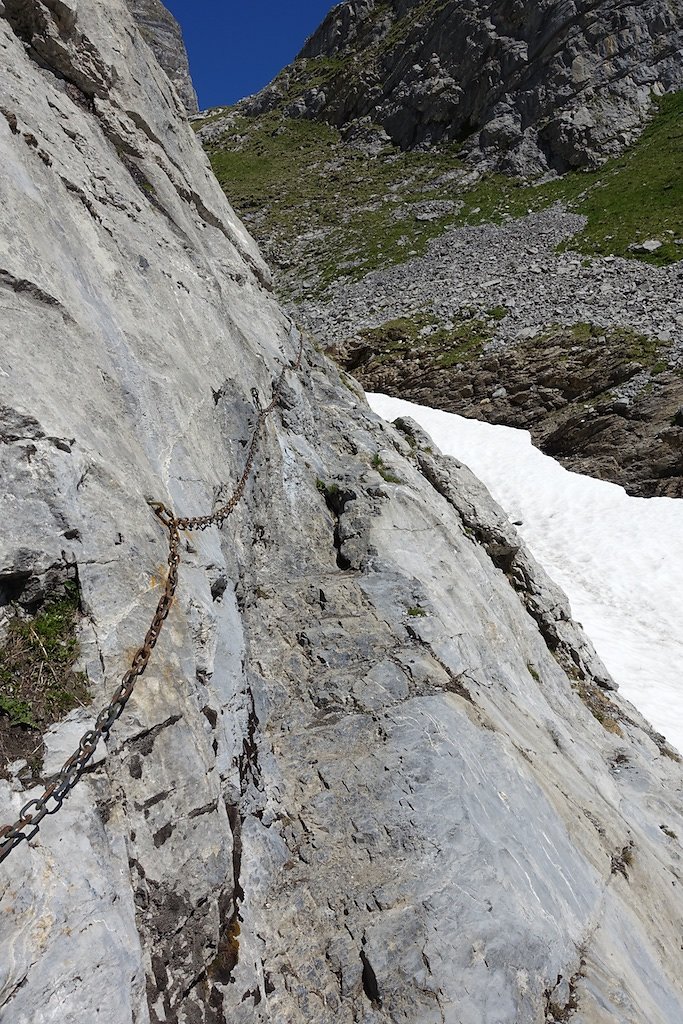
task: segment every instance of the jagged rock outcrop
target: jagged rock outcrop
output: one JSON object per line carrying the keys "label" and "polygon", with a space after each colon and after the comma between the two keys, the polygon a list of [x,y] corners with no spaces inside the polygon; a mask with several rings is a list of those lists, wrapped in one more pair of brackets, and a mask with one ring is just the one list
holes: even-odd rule
{"label": "jagged rock outcrop", "polygon": [[452,348],[442,344],[430,345],[430,335],[417,342],[402,329],[400,320],[394,326],[350,344],[342,361],[369,392],[379,392],[480,420],[529,430],[535,445],[573,471],[618,483],[632,495],[683,497],[683,377],[683,369],[667,369],[666,358],[671,346],[624,329],[607,330],[582,324],[572,329],[558,326],[506,346],[470,345],[469,351],[454,338]]}
{"label": "jagged rock outcrop", "polygon": [[[306,341],[301,372],[291,371],[261,440],[245,498],[223,530],[189,535],[183,543],[180,590],[149,668],[104,750],[60,811],[0,866],[0,1017],[11,1024],[174,1022],[415,1022],[528,1024],[568,1018],[587,1024],[673,1024],[681,1008],[681,767],[676,755],[617,694],[559,592],[533,561],[481,485],[456,461],[441,458],[412,423],[389,427],[372,414],[358,390]],[[76,575],[82,596],[81,647],[95,701],[50,730],[45,773],[52,772],[117,684],[151,619],[166,561],[166,538],[146,499],[162,499],[182,513],[209,510],[240,475],[257,412],[252,387],[266,405],[272,381],[299,350],[299,332],[276,304],[261,256],[222,195],[165,77],[140,41],[122,0],[6,0],[0,11],[0,253],[2,308],[0,459],[0,593],[6,618],[12,602],[34,606]],[[11,820],[37,787],[16,772],[0,784],[0,820]]]}
{"label": "jagged rock outcrop", "polygon": [[151,47],[158,61],[175,86],[188,114],[198,113],[198,100],[192,81],[187,53],[184,42],[181,28],[177,21],[159,0],[127,0],[128,5],[141,29],[142,34]]}
{"label": "jagged rock outcrop", "polygon": [[269,87],[242,107],[253,114],[284,104],[291,116],[318,117],[342,128],[364,118],[382,128],[401,148],[423,147],[442,142],[465,142],[470,154],[492,167],[523,174],[596,165],[637,138],[651,108],[653,95],[683,88],[683,9],[679,0],[638,0],[626,7],[615,0],[544,0],[540,3],[523,0],[397,0],[346,0],[333,9],[302,50],[297,61]]}
{"label": "jagged rock outcrop", "polygon": [[683,405],[683,263],[664,268],[644,267],[636,261],[612,258],[587,260],[561,248],[581,219],[556,208],[505,223],[454,229],[429,245],[426,255],[370,273],[358,282],[337,284],[330,295],[300,307],[300,319],[335,352],[336,358],[368,389],[470,417],[530,430],[534,443],[572,470],[617,483],[636,496],[683,496],[683,433],[678,409]]}

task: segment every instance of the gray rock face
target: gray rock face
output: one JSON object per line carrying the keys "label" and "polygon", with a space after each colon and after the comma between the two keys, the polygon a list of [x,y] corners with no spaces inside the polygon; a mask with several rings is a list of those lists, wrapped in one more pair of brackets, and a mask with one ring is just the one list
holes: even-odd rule
{"label": "gray rock face", "polygon": [[180,25],[159,0],[126,0],[127,4],[140,28],[144,37],[151,47],[155,56],[173,83],[183,103],[188,114],[198,113],[198,100],[192,81],[188,58]]}
{"label": "gray rock face", "polygon": [[[150,667],[92,770],[35,839],[15,851],[0,870],[0,1020],[18,1024],[270,1022],[536,1024],[569,1016],[583,1024],[674,1024],[683,1002],[680,967],[682,775],[677,757],[617,693],[559,593],[523,549],[513,529],[464,465],[441,457],[411,423],[390,428],[370,412],[361,393],[307,342],[302,372],[293,373],[265,430],[245,498],[224,529],[186,537],[179,592]],[[97,700],[54,729],[47,745],[53,760],[112,692],[149,624],[166,558],[166,540],[145,499],[163,499],[181,514],[207,511],[240,474],[255,415],[253,387],[267,403],[273,378],[298,349],[299,333],[272,298],[263,261],[216,184],[167,80],[141,43],[123,0],[6,1],[0,23],[0,292],[2,303],[0,462],[0,595],[37,602],[74,566],[81,586],[83,664]],[[0,783],[0,821],[12,820],[29,796],[17,781]]]}
{"label": "gray rock face", "polygon": [[625,7],[616,0],[561,0],[485,2],[481,0],[393,0],[389,4],[368,0],[348,0],[336,6],[300,52],[300,60],[309,62],[305,70],[283,76],[281,90],[271,87],[244,108],[258,112],[281,101],[289,78],[308,75],[324,84],[305,92],[289,111],[292,116],[320,117],[340,127],[368,116],[404,148],[424,147],[441,141],[466,141],[470,152],[489,166],[522,174],[593,166],[621,150],[639,134],[651,108],[652,95],[683,88],[683,9],[679,0],[640,0]]}

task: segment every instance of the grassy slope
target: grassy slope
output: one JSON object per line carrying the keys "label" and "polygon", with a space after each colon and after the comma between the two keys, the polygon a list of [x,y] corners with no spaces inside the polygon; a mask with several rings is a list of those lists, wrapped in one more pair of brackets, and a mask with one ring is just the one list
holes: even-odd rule
{"label": "grassy slope", "polygon": [[[560,201],[589,218],[586,229],[571,242],[571,248],[590,254],[632,255],[630,244],[656,237],[664,244],[653,254],[637,254],[645,261],[662,266],[683,258],[683,246],[674,243],[683,237],[683,92],[661,99],[656,116],[633,149],[594,172],[577,172],[538,186],[497,175],[487,175],[472,186],[465,181],[468,169],[455,146],[427,153],[404,153],[388,148],[377,157],[369,157],[343,143],[338,130],[324,123],[285,118],[279,109],[255,119],[237,118],[228,132],[209,151],[213,167],[230,200],[260,241],[282,247],[308,234],[294,258],[301,276],[310,276],[310,291],[319,291],[340,275],[359,277],[372,269],[405,261],[450,226],[494,221],[522,215]],[[407,204],[429,200],[454,200],[463,206],[430,222],[418,221],[412,214],[397,220],[395,213]],[[316,76],[306,71],[305,81],[318,81],[328,72],[327,61]],[[292,85],[291,94],[300,92],[301,82]]]}
{"label": "grassy slope", "polygon": [[[445,196],[444,188],[433,189],[433,182],[443,173],[460,165],[454,153],[425,154],[388,152],[378,158],[369,158],[342,143],[339,131],[325,124],[313,121],[284,119],[278,112],[253,120],[240,119],[220,146],[209,150],[214,171],[238,213],[246,219],[259,241],[275,237],[281,244],[310,232],[324,230],[325,236],[306,247],[308,257],[320,272],[320,284],[324,286],[344,272],[357,277],[373,268],[403,261],[410,250],[422,251],[428,241],[456,220],[448,216],[434,223],[394,220],[393,211],[403,203]],[[253,219],[253,211],[259,211],[260,217]]]}
{"label": "grassy slope", "polygon": [[626,255],[631,242],[657,238],[665,244],[647,260],[663,265],[683,259],[683,245],[675,245],[675,239],[683,240],[683,92],[662,98],[658,113],[636,145],[624,155],[590,176],[593,188],[577,203],[577,209],[588,217],[588,225],[585,232],[577,238],[578,245],[584,252]]}

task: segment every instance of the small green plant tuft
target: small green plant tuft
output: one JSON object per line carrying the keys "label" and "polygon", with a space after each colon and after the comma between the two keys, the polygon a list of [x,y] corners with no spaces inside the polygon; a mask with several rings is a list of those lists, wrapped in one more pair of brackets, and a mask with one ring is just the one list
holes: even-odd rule
{"label": "small green plant tuft", "polygon": [[427,616],[428,612],[422,606],[416,605],[408,608],[408,615],[411,617],[423,617]]}
{"label": "small green plant tuft", "polygon": [[14,759],[27,759],[35,772],[40,769],[41,733],[75,707],[86,705],[89,700],[87,680],[83,673],[75,672],[73,667],[79,656],[77,629],[79,616],[79,598],[77,584],[66,584],[63,597],[48,604],[34,617],[26,617],[18,613],[11,619],[0,655],[0,775],[4,767]]}
{"label": "small green plant tuft", "polygon": [[485,316],[498,322],[503,320],[507,316],[509,312],[508,308],[502,305],[498,305],[487,310]]}
{"label": "small green plant tuft", "polygon": [[0,713],[9,717],[11,726],[19,726],[32,729],[38,729],[38,726],[33,716],[31,706],[25,701],[3,695],[0,695]]}
{"label": "small green plant tuft", "polygon": [[387,467],[378,452],[372,457],[371,464],[379,473],[386,482],[397,484],[403,483],[404,482]]}
{"label": "small green plant tuft", "polygon": [[327,498],[332,498],[340,494],[340,486],[335,483],[327,484],[321,480],[317,480],[316,484],[317,490]]}

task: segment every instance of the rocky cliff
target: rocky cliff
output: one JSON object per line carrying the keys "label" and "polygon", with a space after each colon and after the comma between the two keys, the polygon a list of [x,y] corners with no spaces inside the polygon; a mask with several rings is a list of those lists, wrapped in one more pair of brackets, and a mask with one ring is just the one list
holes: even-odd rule
{"label": "rocky cliff", "polygon": [[[276,269],[276,288],[292,313],[323,340],[365,387],[475,418],[531,430],[535,443],[573,469],[618,483],[637,496],[683,496],[683,133],[683,91],[660,94],[683,84],[681,10],[668,4],[541,4],[375,3],[367,0],[337,5],[292,64],[266,90],[231,109],[219,109],[195,123],[215,170]],[[549,167],[566,173],[528,180]]]}
{"label": "rocky cliff", "polygon": [[[370,1022],[674,1024],[683,1005],[680,946],[682,805],[679,758],[617,694],[559,592],[522,547],[516,533],[464,465],[441,457],[409,421],[390,427],[371,413],[358,389],[305,340],[301,369],[290,367],[259,441],[245,494],[224,528],[183,534],[180,587],[150,665],[114,729],[64,806],[0,866],[0,1018],[4,1024],[176,1022]],[[168,537],[147,500],[162,500],[180,515],[212,511],[242,474],[258,412],[270,403],[273,382],[296,358],[301,336],[270,294],[268,269],[213,178],[165,76],[138,35],[123,0],[5,0],[0,9],[0,108],[1,474],[0,590],[4,635],[33,618],[70,583],[79,589],[77,640],[92,699],[47,730],[44,764],[3,764],[0,818],[11,822],[76,745],[120,680],[149,625],[166,571]],[[11,698],[17,681],[3,674],[3,697]]]}
{"label": "rocky cliff", "polygon": [[191,77],[188,58],[180,26],[176,20],[159,0],[127,0],[128,6],[141,30],[142,35],[151,47],[156,58],[175,86],[188,114],[195,114],[198,110],[198,101]]}
{"label": "rocky cliff", "polygon": [[[308,91],[290,102],[290,112],[325,119],[338,126],[367,117],[402,147],[428,146],[441,141],[466,142],[470,152],[496,167],[523,173],[592,165],[619,151],[639,133],[651,107],[652,95],[683,87],[683,8],[678,0],[639,0],[626,8],[616,0],[564,0],[479,2],[470,0],[348,0],[336,6],[299,54],[304,66],[286,71],[281,84],[290,86],[301,76],[311,75]],[[276,90],[266,92],[266,102],[272,102]]]}

